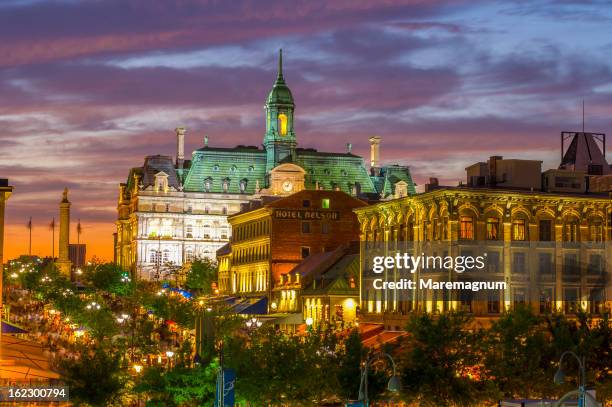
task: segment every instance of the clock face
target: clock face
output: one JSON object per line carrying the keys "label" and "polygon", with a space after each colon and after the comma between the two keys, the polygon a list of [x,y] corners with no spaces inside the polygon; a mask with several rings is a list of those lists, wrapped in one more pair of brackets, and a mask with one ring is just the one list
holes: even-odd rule
{"label": "clock face", "polygon": [[292,181],[286,180],[282,183],[282,189],[286,192],[291,192],[293,189],[293,183],[291,182]]}

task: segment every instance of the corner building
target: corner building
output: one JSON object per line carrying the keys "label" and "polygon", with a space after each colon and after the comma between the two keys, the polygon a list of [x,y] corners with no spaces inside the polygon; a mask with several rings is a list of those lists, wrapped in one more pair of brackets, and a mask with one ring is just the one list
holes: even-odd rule
{"label": "corner building", "polygon": [[203,147],[193,151],[190,161],[184,158],[185,128],[176,128],[177,148],[176,159],[165,155],[146,156],[144,166],[131,169],[126,182],[120,185],[115,255],[118,263],[145,279],[163,278],[160,272],[165,264],[180,266],[196,257],[208,257],[214,259],[216,251],[229,241],[231,231],[226,217],[239,211],[242,204],[262,196],[286,196],[302,190],[342,191],[356,197],[379,199],[406,195],[416,192],[408,167],[399,165],[381,166],[379,155],[380,137],[371,137],[372,158],[371,169],[367,170],[362,157],[352,154],[350,144],[345,153],[319,152],[313,148],[299,148],[295,128],[295,105],[293,95],[284,78],[280,53],[277,78],[265,102],[265,130],[262,147],[241,145],[231,148],[211,147],[205,137]]}
{"label": "corner building", "polygon": [[[218,251],[219,271],[219,294],[265,301],[267,309],[263,312],[297,313],[302,311],[300,290],[304,286],[302,278],[313,279],[308,273],[314,269],[313,265],[325,261],[334,264],[344,255],[344,248],[359,239],[359,226],[353,210],[368,204],[341,191],[311,191],[305,190],[287,197],[263,201],[260,207],[229,216],[233,232],[232,241]],[[300,267],[304,268],[304,273],[295,272]],[[300,315],[298,323],[304,322]]]}
{"label": "corner building", "polygon": [[[380,203],[355,210],[360,224],[361,255],[360,308],[362,322],[383,323],[386,330],[403,330],[410,312],[416,311],[441,312],[452,310],[462,310],[484,319],[493,317],[517,304],[528,304],[538,313],[561,312],[572,314],[581,309],[598,315],[609,309],[611,295],[609,270],[612,257],[612,202],[608,194],[570,194],[539,192],[488,187],[439,187],[432,184],[425,193]],[[483,290],[478,292],[453,290],[453,294],[423,290],[375,290],[372,281],[377,278],[397,282],[400,273],[393,269],[381,274],[372,274],[370,252],[374,248],[385,253],[407,252],[412,255],[473,256],[487,254],[486,267],[475,280],[506,281],[506,290]],[[439,281],[448,281],[457,279],[456,272],[435,269],[425,277]],[[417,272],[410,279],[416,280],[425,274]]]}

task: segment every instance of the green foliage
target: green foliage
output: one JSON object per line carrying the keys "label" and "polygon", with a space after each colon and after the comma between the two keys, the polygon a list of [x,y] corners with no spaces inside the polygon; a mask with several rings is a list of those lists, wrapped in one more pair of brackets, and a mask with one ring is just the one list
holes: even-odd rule
{"label": "green foliage", "polygon": [[212,294],[212,283],[217,279],[217,263],[207,258],[203,258],[201,259],[197,259],[192,262],[191,267],[186,276],[185,286],[189,289],[202,294]]}
{"label": "green foliage", "polygon": [[359,380],[361,373],[360,365],[362,360],[365,360],[367,350],[363,345],[358,330],[354,329],[348,336],[344,343],[344,351],[339,358],[338,380],[340,388],[340,394],[343,398],[356,400],[358,398],[359,386]]}
{"label": "green foliage", "polygon": [[60,371],[64,380],[69,387],[71,400],[77,404],[82,403],[87,403],[96,406],[106,405],[113,401],[124,387],[126,382],[126,377],[119,369],[119,356],[105,347],[81,348],[81,358],[75,361],[67,359],[60,362]]}
{"label": "green foliage", "polygon": [[474,404],[476,388],[476,383],[468,376],[469,368],[480,363],[479,355],[475,345],[481,341],[481,336],[479,332],[470,332],[467,328],[470,321],[466,314],[450,312],[439,315],[425,314],[416,314],[410,319],[407,329],[410,335],[405,346],[407,350],[399,356],[402,375],[402,383],[409,396],[423,406],[455,405],[468,406]]}
{"label": "green foliage", "polygon": [[129,274],[119,266],[113,263],[99,263],[95,261],[86,266],[84,272],[84,279],[95,288],[99,290],[122,295],[126,295],[131,292],[132,286],[125,278]]}
{"label": "green foliage", "polygon": [[216,376],[219,365],[215,362],[203,367],[198,366],[191,368],[182,366],[178,366],[168,371],[161,367],[151,367],[145,370],[142,379],[135,389],[136,391],[146,393],[149,398],[147,405],[154,406],[182,407],[185,406],[209,406],[213,404],[215,393]]}
{"label": "green foliage", "polygon": [[555,373],[551,362],[556,355],[548,344],[549,340],[543,325],[543,320],[537,316],[527,307],[517,307],[514,311],[503,313],[487,332],[484,343],[486,349],[484,364],[487,378],[496,384],[500,398],[529,397],[536,397],[540,395],[550,395],[551,379]]}
{"label": "green foliage", "polygon": [[300,405],[312,405],[326,398],[333,398],[338,392],[339,384],[337,378],[339,355],[338,339],[335,335],[326,333],[314,333],[301,337],[280,333],[269,327],[264,326],[256,331],[248,338],[236,336],[228,340],[224,348],[225,365],[236,369],[237,375],[236,388],[239,396],[257,405],[279,404]]}

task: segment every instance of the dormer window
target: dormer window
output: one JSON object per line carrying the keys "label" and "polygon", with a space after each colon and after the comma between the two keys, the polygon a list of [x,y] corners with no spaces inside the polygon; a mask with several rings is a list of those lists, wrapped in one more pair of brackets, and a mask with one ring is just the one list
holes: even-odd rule
{"label": "dormer window", "polygon": [[396,183],[395,188],[395,192],[396,198],[400,198],[405,197],[408,195],[407,185],[404,181],[400,181]]}
{"label": "dormer window", "polygon": [[231,168],[231,172],[233,173],[237,171],[237,168],[234,164]]}
{"label": "dormer window", "polygon": [[212,178],[207,178],[204,183],[204,186],[205,192],[209,192],[211,191],[212,183]]}
{"label": "dormer window", "polygon": [[287,114],[281,113],[278,116],[278,125],[279,133],[282,137],[283,136],[287,135],[287,131],[288,119],[286,115]]}
{"label": "dormer window", "polygon": [[226,178],[226,179],[223,180],[223,192],[228,192],[229,186],[229,184],[230,180]]}
{"label": "dormer window", "polygon": [[213,171],[218,172],[220,168],[219,169],[219,165],[214,165],[213,167]]}
{"label": "dormer window", "polygon": [[247,181],[248,180],[244,179],[240,181],[240,193],[244,193],[246,192],[247,182]]}
{"label": "dormer window", "polygon": [[163,172],[160,172],[155,175],[154,182],[154,188],[155,192],[168,192],[168,175]]}

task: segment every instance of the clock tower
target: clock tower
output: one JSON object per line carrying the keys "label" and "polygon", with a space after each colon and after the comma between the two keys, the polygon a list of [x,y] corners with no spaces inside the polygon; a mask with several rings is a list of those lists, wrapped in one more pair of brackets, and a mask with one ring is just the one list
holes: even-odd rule
{"label": "clock tower", "polygon": [[269,174],[271,170],[283,162],[292,162],[295,158],[295,148],[297,144],[293,124],[295,106],[292,94],[283,77],[282,64],[282,48],[279,52],[278,71],[277,77],[272,89],[269,94],[265,105],[266,119],[266,132],[264,138],[264,147],[266,151],[266,173]]}

